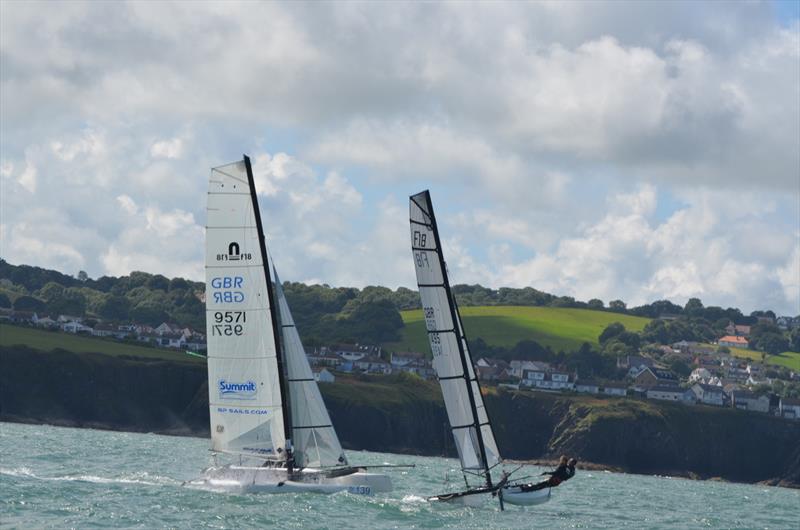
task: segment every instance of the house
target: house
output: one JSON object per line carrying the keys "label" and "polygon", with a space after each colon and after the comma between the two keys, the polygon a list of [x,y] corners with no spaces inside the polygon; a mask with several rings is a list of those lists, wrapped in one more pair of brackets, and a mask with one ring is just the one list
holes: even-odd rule
{"label": "house", "polygon": [[325,368],[320,369],[322,370],[314,370],[313,375],[316,382],[323,383],[335,383],[335,378],[334,374],[329,371]]}
{"label": "house", "polygon": [[59,327],[59,325],[57,321],[46,315],[41,316],[41,317],[34,313],[33,323],[38,327],[49,329],[55,329]]}
{"label": "house", "polygon": [[128,335],[127,331],[120,330],[118,326],[112,324],[106,323],[97,323],[94,327],[92,331],[92,335],[100,337],[106,337],[123,338]]}
{"label": "house", "polygon": [[509,363],[511,375],[520,379],[524,377],[524,373],[526,370],[531,371],[539,371],[545,373],[553,369],[549,363],[537,361],[527,361],[513,360]]}
{"label": "house", "polygon": [[790,330],[795,328],[800,327],[800,316],[795,317],[785,316],[781,316],[776,319],[776,323],[779,328],[783,330]]}
{"label": "house", "polygon": [[524,370],[522,379],[520,384],[529,387],[550,390],[570,390],[574,389],[574,382],[569,381],[569,374],[561,372],[543,372],[539,370]]}
{"label": "house", "polygon": [[688,404],[694,403],[694,394],[689,389],[683,389],[676,385],[659,385],[649,388],[646,392],[646,397],[649,399],[677,402]]}
{"label": "house", "polygon": [[602,393],[606,395],[619,396],[627,396],[627,385],[624,383],[611,382],[603,383]]}
{"label": "house", "polygon": [[745,348],[745,349],[749,347],[749,343],[746,338],[742,336],[726,335],[718,340],[718,345],[721,346],[732,347]]}
{"label": "house", "polygon": [[678,381],[677,377],[671,371],[655,368],[646,367],[635,377],[634,382],[636,386],[645,389],[657,386],[662,386],[677,385]]}
{"label": "house", "polygon": [[800,399],[786,398],[781,398],[779,406],[780,417],[791,419],[800,420]]}
{"label": "house", "polygon": [[376,356],[365,356],[357,360],[352,361],[354,368],[366,373],[379,373],[388,375],[392,373],[392,368],[390,363],[383,360]]}
{"label": "house", "polygon": [[725,393],[723,387],[699,383],[695,383],[690,389],[693,394],[696,401],[703,404],[715,406],[724,406],[725,400]]}
{"label": "house", "polygon": [[739,325],[729,322],[728,326],[726,326],[725,330],[728,335],[735,336],[749,336],[751,332],[751,327],[748,325]]}
{"label": "house", "polygon": [[731,393],[731,400],[732,406],[738,409],[768,413],[770,408],[770,398],[766,395],[757,395],[754,393],[747,390],[736,390]]}
{"label": "house", "polygon": [[419,352],[399,352],[390,354],[390,362],[393,368],[399,368],[420,361],[424,361],[426,358],[426,354]]}
{"label": "house", "polygon": [[353,344],[343,344],[333,347],[334,353],[346,361],[356,361],[369,356],[380,356],[381,352],[381,348],[378,346]]}
{"label": "house", "polygon": [[89,327],[77,321],[70,321],[63,323],[61,328],[64,332],[76,334],[81,333],[91,334],[93,330]]}
{"label": "house", "polygon": [[653,360],[645,357],[633,355],[626,356],[617,358],[617,367],[619,368],[628,370],[628,377],[633,378],[645,368],[651,368],[655,365]]}
{"label": "house", "polygon": [[689,377],[689,382],[697,382],[706,383],[712,378],[712,374],[706,368],[697,368],[692,371]]}
{"label": "house", "polygon": [[311,353],[306,352],[309,363],[313,366],[324,366],[332,368],[337,368],[345,361],[339,356],[329,352],[326,349],[319,352]]}
{"label": "house", "polygon": [[82,317],[67,315],[59,315],[57,319],[58,322],[63,325],[64,324],[70,322],[76,322],[80,323],[84,322]]}
{"label": "house", "polygon": [[590,380],[581,380],[576,382],[574,387],[576,392],[580,393],[599,394],[599,385],[597,382]]}
{"label": "house", "polygon": [[206,337],[201,334],[193,334],[185,338],[185,348],[195,352],[201,352],[207,350],[207,346]]}

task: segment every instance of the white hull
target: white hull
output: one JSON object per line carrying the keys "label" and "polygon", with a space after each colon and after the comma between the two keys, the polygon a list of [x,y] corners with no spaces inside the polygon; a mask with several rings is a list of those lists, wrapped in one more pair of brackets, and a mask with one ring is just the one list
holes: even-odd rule
{"label": "white hull", "polygon": [[550,500],[551,496],[551,488],[549,488],[533,491],[526,491],[520,486],[511,485],[502,489],[503,501],[508,504],[527,506],[542,504]]}
{"label": "white hull", "polygon": [[314,493],[329,494],[345,491],[352,494],[367,495],[392,491],[391,479],[385,475],[370,473],[359,471],[338,476],[334,473],[313,469],[305,469],[296,473],[290,478],[286,470],[272,468],[227,465],[205,469],[201,478],[191,481],[188,485],[242,493]]}
{"label": "white hull", "polygon": [[[544,489],[533,491],[525,491],[524,486],[520,485],[510,485],[502,488],[502,498],[504,503],[513,505],[528,506],[542,504],[550,500],[551,496],[551,488]],[[443,495],[429,498],[430,501],[442,502],[470,507],[476,507],[480,506],[490,499],[496,498],[490,489],[485,491],[479,491],[458,493],[450,495]]]}

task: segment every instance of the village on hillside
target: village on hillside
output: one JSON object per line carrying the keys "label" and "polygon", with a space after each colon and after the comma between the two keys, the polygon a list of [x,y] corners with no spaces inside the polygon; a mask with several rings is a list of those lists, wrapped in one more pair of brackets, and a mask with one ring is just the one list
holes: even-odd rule
{"label": "village on hillside", "polygon": [[[619,378],[603,380],[579,378],[578,374],[547,362],[524,360],[507,361],[486,357],[477,359],[474,368],[481,383],[520,390],[635,398],[673,402],[691,406],[727,407],[767,414],[800,421],[800,399],[781,397],[770,390],[776,382],[800,382],[800,373],[787,369],[779,370],[756,360],[733,356],[729,348],[747,348],[750,326],[731,323],[714,345],[685,341],[659,346],[657,354],[624,355],[617,358]],[[199,354],[206,352],[206,336],[189,328],[166,322],[156,327],[131,323],[124,324],[90,320],[68,315],[40,315],[35,312],[0,309],[0,321],[59,332],[104,338]],[[436,379],[436,372],[426,354],[421,352],[389,352],[376,345],[352,344],[337,344],[305,349],[316,380],[322,383],[335,382],[336,374],[366,374],[387,375],[411,372],[424,379]],[[693,369],[688,376],[681,377],[659,360],[659,354],[680,360]],[[771,321],[783,330],[800,327],[800,317],[779,317]]]}

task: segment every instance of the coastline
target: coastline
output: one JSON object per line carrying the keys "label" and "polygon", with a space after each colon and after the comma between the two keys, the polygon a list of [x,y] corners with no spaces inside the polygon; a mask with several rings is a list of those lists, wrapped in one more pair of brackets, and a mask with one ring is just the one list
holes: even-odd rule
{"label": "coastline", "polygon": [[[704,482],[720,482],[758,486],[777,487],[800,490],[800,484],[780,479],[771,479],[753,482],[736,481],[717,476],[705,476],[686,470],[678,470],[662,473],[640,473],[614,465],[585,461],[579,461],[576,469],[583,472],[592,471],[670,478],[676,478]],[[185,428],[160,430],[134,429],[123,428],[102,422],[80,422],[62,419],[48,421],[12,416],[0,413],[0,423],[10,423],[56,427],[86,429],[115,432],[126,432],[140,434],[153,434],[163,436],[198,438],[208,438],[208,432],[201,432]],[[535,458],[533,459],[504,459],[504,464],[529,465],[547,468],[555,468],[558,464],[558,458]],[[391,454],[421,456],[442,456],[409,449],[405,451],[386,451]],[[344,448],[349,451],[369,450],[343,443]]]}

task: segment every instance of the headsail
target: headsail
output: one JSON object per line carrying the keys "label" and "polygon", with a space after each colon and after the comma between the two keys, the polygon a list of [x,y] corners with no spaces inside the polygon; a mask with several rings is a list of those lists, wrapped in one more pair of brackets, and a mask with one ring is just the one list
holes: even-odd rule
{"label": "headsail", "polygon": [[275,285],[276,303],[279,310],[281,329],[281,338],[287,371],[287,384],[291,405],[292,426],[295,462],[300,467],[328,467],[346,465],[347,461],[315,380],[293,319],[277,273],[273,266]]}
{"label": "headsail", "polygon": [[500,457],[482,397],[455,300],[451,292],[437,227],[429,192],[425,191],[410,197],[411,241],[420,296],[435,368],[438,376],[450,423],[463,470],[472,473],[479,472],[485,475],[487,484],[491,483],[490,469],[500,462]]}
{"label": "headsail", "polygon": [[206,310],[208,357],[209,395],[212,449],[217,451],[256,455],[285,460],[288,420],[282,398],[282,380],[275,322],[272,308],[265,246],[249,160],[246,156],[244,160],[212,169],[209,184],[206,239]]}

